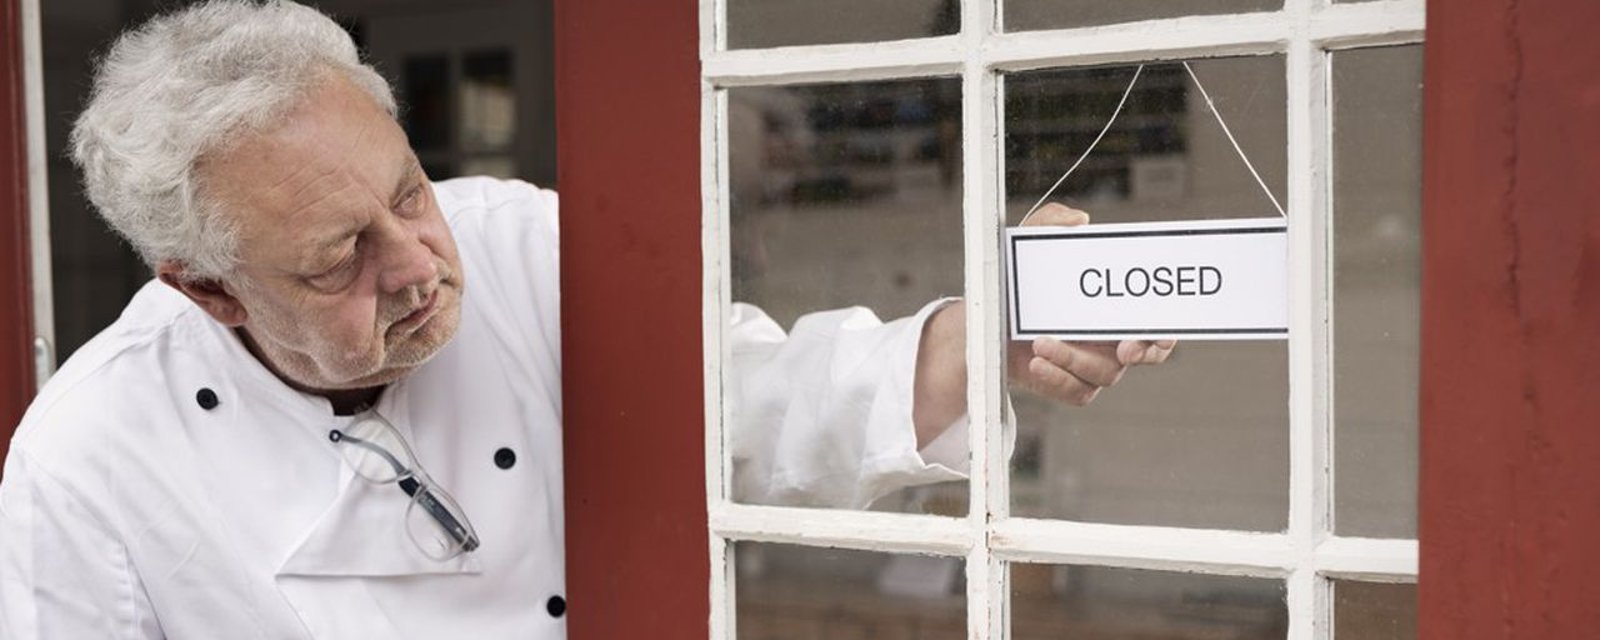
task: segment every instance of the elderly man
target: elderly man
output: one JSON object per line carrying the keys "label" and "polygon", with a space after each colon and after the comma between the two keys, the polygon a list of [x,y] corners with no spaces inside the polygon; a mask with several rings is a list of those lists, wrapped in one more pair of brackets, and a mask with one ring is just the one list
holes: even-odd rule
{"label": "elderly man", "polygon": [[[139,292],[120,319],[73,356],[34,401],[13,442],[0,489],[0,638],[562,638],[564,631],[556,196],[524,183],[477,179],[430,183],[394,119],[395,103],[385,80],[360,61],[349,37],[327,17],[291,2],[202,4],[156,19],[121,38],[107,55],[73,135],[74,155],[96,208],[147,260],[159,279]],[[950,427],[964,422],[961,306],[935,302],[913,317],[885,324],[860,309],[813,314],[787,336],[755,308],[741,306],[735,329],[738,491],[754,500],[857,506],[909,484],[960,477],[966,457]],[[1043,394],[1080,404],[1117,379],[1128,364],[1163,360],[1171,344],[1072,345],[1043,341],[1014,348],[1015,379]],[[847,379],[798,379],[807,374],[847,361],[855,368]],[[830,439],[783,438],[782,429],[856,435]],[[1057,207],[1044,220],[1082,224],[1083,215]]]}

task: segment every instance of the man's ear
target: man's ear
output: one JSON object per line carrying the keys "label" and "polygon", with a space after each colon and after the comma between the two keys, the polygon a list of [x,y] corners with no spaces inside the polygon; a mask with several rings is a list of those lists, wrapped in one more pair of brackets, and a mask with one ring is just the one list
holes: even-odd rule
{"label": "man's ear", "polygon": [[185,265],[171,260],[161,262],[155,269],[158,279],[182,293],[220,323],[231,328],[242,326],[248,318],[248,314],[241,302],[218,281],[210,278],[194,278],[188,275]]}

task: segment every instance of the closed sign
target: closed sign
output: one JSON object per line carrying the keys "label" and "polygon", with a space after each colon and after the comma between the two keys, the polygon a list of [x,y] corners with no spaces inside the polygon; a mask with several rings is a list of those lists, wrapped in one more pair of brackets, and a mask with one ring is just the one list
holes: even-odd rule
{"label": "closed sign", "polygon": [[1006,239],[1012,338],[1047,336],[1073,340],[1158,339],[1286,339],[1288,322],[1287,231],[1283,218],[1091,225],[1076,227],[1019,227],[1007,229]]}

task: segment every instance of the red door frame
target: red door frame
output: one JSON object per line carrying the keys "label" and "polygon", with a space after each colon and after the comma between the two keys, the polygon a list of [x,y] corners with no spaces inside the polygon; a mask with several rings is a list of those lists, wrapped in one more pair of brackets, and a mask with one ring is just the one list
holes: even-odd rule
{"label": "red door frame", "polygon": [[29,239],[29,211],[27,189],[27,164],[24,73],[20,0],[9,0],[0,5],[0,90],[0,457],[5,455],[13,432],[33,395],[35,386],[32,347],[34,337]]}
{"label": "red door frame", "polygon": [[1592,1],[1433,0],[1429,1],[1425,69],[1423,351],[1421,391],[1420,632],[1428,640],[1491,638],[1593,638],[1600,628],[1600,315],[1600,37],[1600,4]]}
{"label": "red door frame", "polygon": [[[1600,401],[1600,212],[1600,40],[1591,32],[1600,21],[1600,3],[1589,1],[1431,0],[1426,49],[1424,340],[1421,410],[1421,633],[1424,638],[1579,638],[1600,627]],[[563,192],[563,310],[569,584],[574,638],[704,638],[709,614],[702,430],[698,49],[696,1],[558,0],[557,27],[560,185]]]}
{"label": "red door frame", "polygon": [[572,639],[705,638],[709,630],[709,544],[705,500],[701,311],[700,111],[697,8],[696,0],[557,0],[556,9],[558,176],[561,198],[563,377],[569,630]]}

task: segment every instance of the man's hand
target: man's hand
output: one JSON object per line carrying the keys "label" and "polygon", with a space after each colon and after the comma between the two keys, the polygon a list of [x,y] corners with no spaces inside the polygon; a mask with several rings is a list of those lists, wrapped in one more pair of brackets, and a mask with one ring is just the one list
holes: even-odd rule
{"label": "man's hand", "polygon": [[[1068,342],[1042,337],[1029,342],[1015,341],[1010,343],[1008,355],[1008,373],[1011,384],[1041,396],[1077,406],[1088,405],[1103,388],[1116,384],[1130,365],[1164,363],[1177,344],[1171,340],[1154,341],[1128,340],[1117,342]],[[1023,226],[1075,226],[1087,224],[1091,218],[1087,213],[1056,203],[1050,203],[1041,207],[1023,222]]]}
{"label": "man's hand", "polygon": [[[1011,341],[1008,352],[1008,375],[1010,384],[1041,396],[1077,406],[1088,405],[1102,389],[1117,383],[1129,366],[1165,362],[1176,345],[1175,341],[1065,342],[1050,338],[1039,338],[1031,342]],[[935,312],[924,326],[916,366],[913,416],[919,449],[929,444],[966,411],[965,315],[963,305],[953,303]],[[1035,211],[1023,225],[1075,226],[1089,223],[1089,214],[1052,202]]]}

